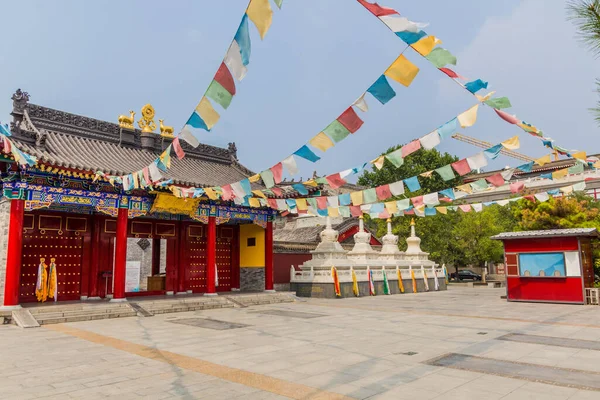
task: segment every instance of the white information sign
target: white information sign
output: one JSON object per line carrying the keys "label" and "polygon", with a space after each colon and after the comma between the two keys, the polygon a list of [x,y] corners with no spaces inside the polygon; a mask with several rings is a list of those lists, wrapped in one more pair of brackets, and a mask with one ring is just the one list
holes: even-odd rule
{"label": "white information sign", "polygon": [[125,292],[138,292],[140,289],[140,279],[141,261],[126,261],[126,275]]}

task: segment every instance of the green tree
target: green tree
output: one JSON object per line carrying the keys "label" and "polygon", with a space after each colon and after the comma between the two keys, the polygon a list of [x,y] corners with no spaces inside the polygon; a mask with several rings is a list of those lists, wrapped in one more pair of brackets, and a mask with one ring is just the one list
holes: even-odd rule
{"label": "green tree", "polygon": [[546,202],[533,202],[526,200],[521,200],[514,205],[512,210],[514,216],[518,221],[516,228],[520,230],[566,229],[571,228],[589,228],[594,227],[600,229],[600,203],[592,198],[582,194],[574,194],[573,196],[557,198],[552,197]]}
{"label": "green tree", "polygon": [[[568,17],[578,29],[578,36],[581,42],[585,44],[592,52],[596,56],[600,56],[600,0],[572,0],[567,2],[567,7]],[[600,123],[600,100],[596,107],[589,109],[594,115],[597,123]],[[600,80],[596,79],[596,92],[600,94]]]}

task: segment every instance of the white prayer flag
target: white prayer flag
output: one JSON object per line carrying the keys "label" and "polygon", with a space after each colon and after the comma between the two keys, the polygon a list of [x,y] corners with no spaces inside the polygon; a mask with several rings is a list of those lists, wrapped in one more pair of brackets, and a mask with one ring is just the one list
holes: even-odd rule
{"label": "white prayer flag", "polygon": [[246,194],[240,182],[235,182],[237,183],[233,183],[230,185],[236,197],[242,200],[242,203],[246,195]]}
{"label": "white prayer flag", "polygon": [[501,172],[501,174],[505,181],[509,181],[512,177],[514,173],[515,169],[511,168],[512,169],[505,170]]}
{"label": "white prayer flag", "polygon": [[365,93],[364,93],[352,104],[355,106],[363,112],[367,112],[369,108],[368,109],[368,105],[365,99]]}
{"label": "white prayer flag", "polygon": [[435,206],[440,204],[439,199],[438,193],[436,192],[434,193],[428,194],[423,196],[423,203],[426,205],[431,206]]}
{"label": "white prayer flag", "polygon": [[197,138],[188,127],[188,125],[186,125],[182,130],[178,136],[180,139],[185,141],[193,147],[195,148],[198,147],[200,142]]}
{"label": "white prayer flag", "polygon": [[243,64],[239,44],[234,40],[231,45],[225,57],[224,62],[229,68],[233,76],[240,82],[245,76],[247,72],[247,67]]}
{"label": "white prayer flag", "polygon": [[399,181],[389,185],[390,191],[391,192],[393,196],[399,196],[404,194],[405,192],[404,185],[403,181]]}
{"label": "white prayer flag", "polygon": [[339,200],[338,196],[331,196],[327,197],[327,202],[329,207],[338,207],[339,205]]}
{"label": "white prayer flag", "polygon": [[423,23],[416,23],[409,20],[405,17],[386,15],[378,18],[394,32],[402,32],[404,31],[416,33],[429,24]]}
{"label": "white prayer flag", "polygon": [[497,204],[501,206],[505,206],[509,204],[510,200],[497,200],[496,203]]}
{"label": "white prayer flag", "polygon": [[282,165],[286,167],[287,170],[290,175],[295,175],[298,173],[298,169],[296,161],[293,155],[291,155],[282,161]]}
{"label": "white prayer flag", "polygon": [[540,202],[544,202],[548,201],[550,197],[548,193],[544,192],[545,193],[539,193],[534,195],[536,199]]}
{"label": "white prayer flag", "polygon": [[471,205],[474,211],[477,212],[481,212],[483,209],[483,204],[481,203],[476,203]]}
{"label": "white prayer flag", "polygon": [[440,135],[439,134],[436,130],[427,135],[426,135],[420,139],[421,146],[426,149],[429,150],[433,149],[441,143]]}
{"label": "white prayer flag", "polygon": [[472,171],[473,170],[477,170],[482,168],[488,165],[488,161],[484,154],[484,152],[481,152],[474,156],[470,157],[467,158],[467,160],[468,164]]}

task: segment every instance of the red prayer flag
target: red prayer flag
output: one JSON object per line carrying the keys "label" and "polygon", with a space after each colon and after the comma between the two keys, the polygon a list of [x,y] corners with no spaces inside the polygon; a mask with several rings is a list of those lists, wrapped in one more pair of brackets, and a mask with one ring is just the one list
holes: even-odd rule
{"label": "red prayer flag", "polygon": [[359,217],[363,215],[362,211],[360,206],[350,206],[350,211],[352,216],[355,217]]}
{"label": "red prayer flag", "polygon": [[471,210],[471,206],[470,204],[467,204],[463,205],[459,205],[459,208],[464,212],[470,212]]}
{"label": "red prayer flag", "polygon": [[273,187],[270,189],[276,196],[281,197],[283,194],[282,190],[279,188]]}
{"label": "red prayer flag", "polygon": [[324,210],[327,209],[328,205],[327,204],[327,198],[325,197],[318,197],[316,198],[317,202],[317,205],[318,209]]}
{"label": "red prayer flag", "polygon": [[416,140],[414,141],[409,143],[403,146],[402,145],[401,152],[402,158],[404,158],[420,149],[421,145],[420,140]]}
{"label": "red prayer flag", "polygon": [[224,200],[233,200],[231,199],[235,198],[235,193],[234,195],[233,190],[230,184],[226,185],[221,187],[222,191],[222,196],[220,197]]}
{"label": "red prayer flag", "polygon": [[378,17],[388,15],[399,14],[396,10],[386,7],[381,6],[376,3],[370,3],[364,0],[358,0],[359,4],[360,3],[366,8],[373,14]]}
{"label": "red prayer flag", "polygon": [[459,78],[459,75],[455,72],[452,70],[448,68],[439,68],[439,69],[451,78],[456,79],[454,78]]}
{"label": "red prayer flag", "polygon": [[384,211],[379,214],[379,218],[382,219],[386,219],[391,218],[391,216],[387,210],[388,209],[384,209]]}
{"label": "red prayer flag", "polygon": [[279,163],[272,167],[270,169],[273,174],[273,177],[276,184],[278,184],[282,181],[283,167],[282,163],[280,161]]}
{"label": "red prayer flag", "polygon": [[511,115],[506,112],[502,111],[503,110],[494,109],[494,110],[498,115],[501,118],[507,122],[513,124],[517,124],[521,122],[515,116]]}
{"label": "red prayer flag", "polygon": [[486,178],[487,181],[491,184],[497,187],[500,187],[504,185],[505,184],[505,180],[504,179],[500,173],[498,173]]}
{"label": "red prayer flag", "polygon": [[452,168],[461,176],[462,176],[472,171],[466,159],[463,159],[459,161],[451,164]]}
{"label": "red prayer flag", "polygon": [[404,215],[415,215],[414,209],[410,209],[412,210],[407,210],[403,211]]}
{"label": "red prayer flag", "polygon": [[511,193],[518,193],[524,189],[525,183],[523,182],[517,182],[510,184],[510,187]]}
{"label": "red prayer flag", "polygon": [[226,65],[222,63],[219,68],[214,78],[214,80],[218,82],[222,86],[232,95],[236,95],[236,89],[234,80],[229,70]]}
{"label": "red prayer flag", "polygon": [[423,196],[419,196],[411,198],[411,201],[414,207],[421,207],[419,206],[423,205]]}
{"label": "red prayer flag", "polygon": [[185,157],[185,153],[182,148],[179,141],[179,137],[177,137],[172,141],[173,147],[173,148],[179,160]]}
{"label": "red prayer flag", "polygon": [[536,200],[535,195],[526,195],[528,196],[524,196],[523,198],[531,201],[531,202],[535,202]]}
{"label": "red prayer flag", "polygon": [[390,190],[389,185],[384,185],[376,188],[376,192],[378,200],[385,200],[393,196]]}
{"label": "red prayer flag", "polygon": [[152,182],[149,175],[149,169],[150,168],[146,167],[142,169],[142,171],[145,181],[149,184],[153,183]]}
{"label": "red prayer flag", "polygon": [[355,133],[364,123],[359,117],[352,107],[350,107],[340,115],[337,119],[342,125],[352,133]]}
{"label": "red prayer flag", "polygon": [[278,208],[277,202],[276,199],[268,198],[270,199],[267,199],[268,204],[270,208],[277,210]]}
{"label": "red prayer flag", "polygon": [[337,189],[347,183],[346,182],[343,178],[342,179],[339,173],[335,173],[337,174],[330,175],[325,178],[332,189]]}

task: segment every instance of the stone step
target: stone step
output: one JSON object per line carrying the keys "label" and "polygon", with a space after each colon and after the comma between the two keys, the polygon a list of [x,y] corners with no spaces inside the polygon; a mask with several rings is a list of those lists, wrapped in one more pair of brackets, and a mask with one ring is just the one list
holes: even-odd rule
{"label": "stone step", "polygon": [[28,309],[20,309],[12,311],[12,321],[18,326],[22,328],[32,328],[39,327],[40,325],[29,311]]}
{"label": "stone step", "polygon": [[103,303],[101,304],[91,304],[69,305],[56,305],[42,306],[30,307],[26,308],[34,315],[37,315],[45,313],[61,312],[65,312],[91,310],[108,310],[106,311],[117,309],[130,309],[129,305],[126,303]]}
{"label": "stone step", "polygon": [[77,315],[69,314],[62,316],[49,316],[45,315],[38,318],[38,322],[42,325],[71,322],[75,322],[97,320],[113,318],[132,317],[138,316],[135,311],[131,310],[130,312],[116,313],[91,313],[81,314]]}

